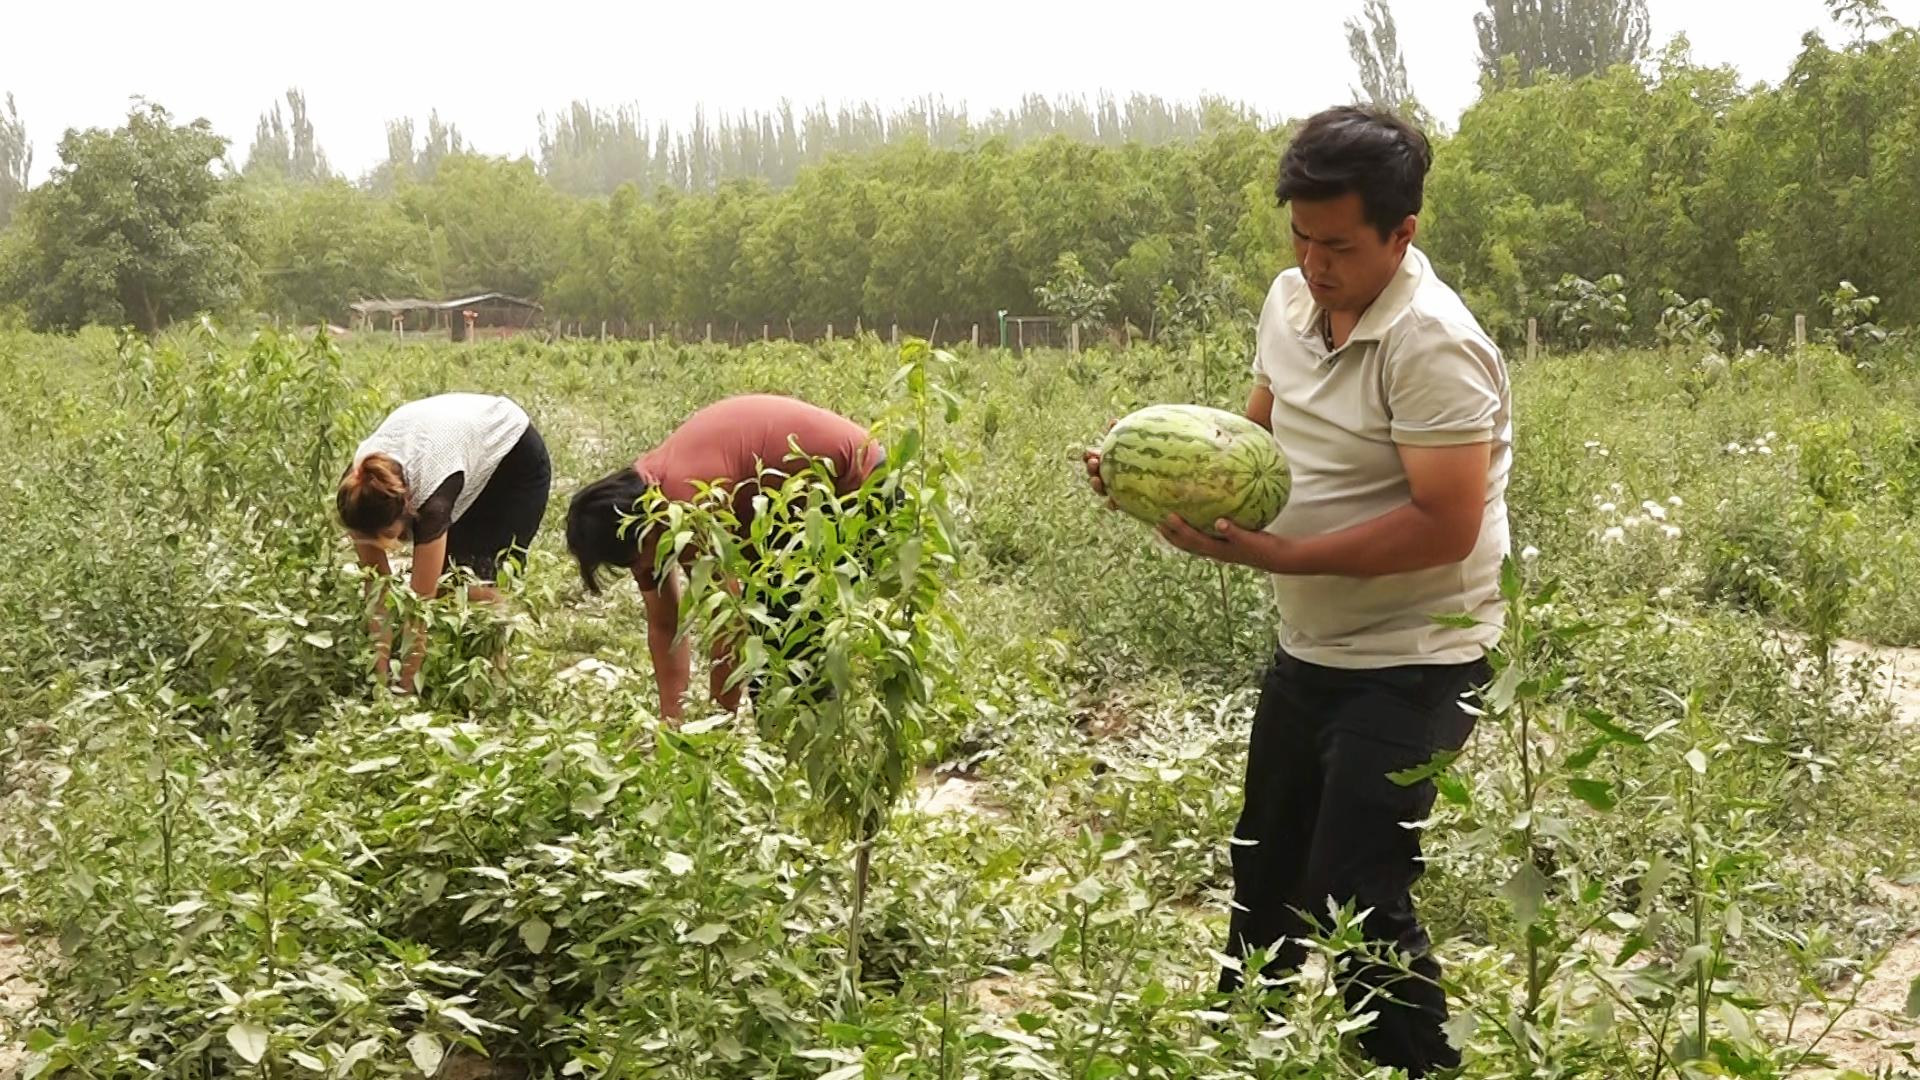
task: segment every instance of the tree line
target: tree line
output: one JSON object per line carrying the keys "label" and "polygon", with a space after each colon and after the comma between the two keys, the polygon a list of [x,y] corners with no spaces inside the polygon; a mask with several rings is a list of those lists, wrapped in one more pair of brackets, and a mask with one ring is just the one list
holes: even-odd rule
{"label": "tree line", "polygon": [[[1088,299],[1056,314],[1149,332],[1197,319],[1249,315],[1291,255],[1285,215],[1272,196],[1275,167],[1292,127],[1223,102],[1029,100],[1018,110],[977,121],[932,99],[887,114],[871,106],[748,114],[678,134],[629,111],[578,106],[543,123],[539,159],[479,155],[439,115],[389,126],[389,159],[356,183],[332,173],[296,91],[262,118],[243,168],[229,166],[229,145],[203,122],[180,123],[157,105],[140,103],[120,129],[68,132],[49,181],[27,191],[24,125],[8,103],[0,128],[0,309],[45,329],[111,321],[151,329],[204,310],[337,322],[355,297],[499,290],[540,299],[551,317],[585,321],[888,324],[918,329],[1062,307],[1061,296]],[[1781,83],[1743,88],[1732,70],[1694,64],[1682,39],[1648,56],[1644,0],[1490,0],[1479,19],[1483,92],[1450,132],[1438,130],[1420,242],[1494,332],[1511,342],[1575,280],[1619,279],[1618,337],[1651,341],[1674,299],[1709,298],[1733,341],[1763,339],[1794,311],[1814,314],[1843,279],[1884,300],[1875,317],[1891,326],[1920,320],[1920,34],[1890,22],[1871,0],[1831,0],[1853,38],[1836,46],[1811,33]],[[1362,99],[1427,119],[1410,90],[1390,7],[1373,0],[1347,27]]]}

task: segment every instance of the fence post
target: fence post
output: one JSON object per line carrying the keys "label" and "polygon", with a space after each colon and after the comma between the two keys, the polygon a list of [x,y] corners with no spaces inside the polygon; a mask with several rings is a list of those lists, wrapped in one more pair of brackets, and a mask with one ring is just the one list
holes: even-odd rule
{"label": "fence post", "polygon": [[1807,319],[1804,313],[1796,313],[1795,318],[1794,340],[1795,348],[1796,380],[1800,389],[1804,392],[1808,381],[1808,372],[1805,346],[1807,342]]}
{"label": "fence post", "polygon": [[970,344],[972,348],[977,350],[979,346],[979,323],[972,323]]}
{"label": "fence post", "polygon": [[710,321],[705,323],[705,342],[709,344],[712,342],[712,325]]}
{"label": "fence post", "polygon": [[891,345],[897,346],[899,333],[897,323],[892,323],[890,329],[890,336],[889,341]]}
{"label": "fence post", "polygon": [[655,339],[655,323],[651,321],[648,324],[648,338],[649,342],[653,342]]}
{"label": "fence post", "polygon": [[1537,355],[1538,338],[1537,333],[1537,318],[1529,317],[1527,321],[1526,344],[1526,358],[1531,363]]}
{"label": "fence post", "polygon": [[600,326],[600,339],[603,344],[607,341],[608,333],[607,321],[603,319]]}
{"label": "fence post", "polygon": [[1069,327],[1069,355],[1078,355],[1080,343],[1079,332],[1079,322],[1072,322]]}
{"label": "fence post", "polygon": [[834,341],[834,328],[832,322],[827,322],[825,332],[825,340],[829,342]]}
{"label": "fence post", "polygon": [[763,323],[763,342],[766,342],[770,340],[770,323]]}

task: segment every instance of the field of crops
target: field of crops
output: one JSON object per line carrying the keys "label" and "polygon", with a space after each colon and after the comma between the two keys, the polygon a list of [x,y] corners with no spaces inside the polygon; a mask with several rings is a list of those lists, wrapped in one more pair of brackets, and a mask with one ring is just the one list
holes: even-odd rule
{"label": "field of crops", "polygon": [[[1230,1000],[1211,993],[1227,915],[1228,853],[1253,694],[1276,631],[1264,582],[1173,553],[1087,492],[1078,455],[1112,417],[1152,402],[1243,403],[1245,363],[1235,347],[909,357],[875,339],[738,348],[612,343],[389,344],[223,336],[203,327],[142,341],[0,334],[0,516],[11,556],[0,581],[0,1008],[19,1007],[12,1060],[30,1074],[116,1077],[480,1075],[681,1077],[1316,1077],[1369,1075],[1329,966],[1316,960],[1279,994]],[[1912,1068],[1920,873],[1920,727],[1902,647],[1920,645],[1920,355],[1810,349],[1708,360],[1697,350],[1576,353],[1516,363],[1513,606],[1488,711],[1467,753],[1443,772],[1420,902],[1441,950],[1468,1077],[1780,1076]],[[926,666],[933,695],[906,736],[912,775],[872,843],[856,967],[849,947],[855,847],[782,742],[696,706],[678,733],[659,724],[636,590],[586,596],[560,542],[566,498],[717,396],[750,391],[791,392],[914,440],[951,471],[938,480],[959,551],[932,600],[952,622],[899,662]],[[331,514],[332,487],[353,445],[392,404],[446,388],[508,393],[529,410],[553,451],[556,481],[546,529],[508,617],[442,602],[420,697],[375,690],[353,555]],[[1331,956],[1358,939],[1349,912],[1314,951]]]}

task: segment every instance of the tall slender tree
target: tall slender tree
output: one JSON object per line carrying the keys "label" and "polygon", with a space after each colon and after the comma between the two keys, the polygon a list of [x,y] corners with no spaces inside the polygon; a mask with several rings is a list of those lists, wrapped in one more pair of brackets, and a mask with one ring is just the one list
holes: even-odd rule
{"label": "tall slender tree", "polygon": [[1619,64],[1636,63],[1647,56],[1651,29],[1645,0],[1486,0],[1486,10],[1473,17],[1479,40],[1481,72],[1502,84],[1510,78],[1521,85],[1528,85],[1541,73],[1576,77],[1599,73]]}
{"label": "tall slender tree", "polygon": [[296,183],[312,183],[326,179],[331,175],[323,152],[317,144],[303,92],[294,87],[285,93],[287,112],[283,114],[280,103],[276,102],[270,111],[261,115],[243,172],[250,176],[270,176]]}
{"label": "tall slender tree", "polygon": [[6,226],[16,205],[27,190],[32,165],[32,147],[24,124],[20,121],[12,94],[6,95],[4,111],[0,111],[0,229]]}
{"label": "tall slender tree", "polygon": [[1345,26],[1350,53],[1358,71],[1360,83],[1354,90],[1356,100],[1391,110],[1412,117],[1425,118],[1411,89],[1393,15],[1387,0],[1366,0],[1362,15],[1347,19]]}

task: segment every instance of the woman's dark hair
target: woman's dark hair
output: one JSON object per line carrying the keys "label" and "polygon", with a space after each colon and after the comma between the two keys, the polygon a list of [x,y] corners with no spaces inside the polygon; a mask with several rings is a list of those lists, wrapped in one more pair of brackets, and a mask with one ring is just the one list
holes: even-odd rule
{"label": "woman's dark hair", "polygon": [[342,524],[349,530],[364,535],[377,535],[405,515],[408,489],[400,463],[388,455],[376,453],[368,455],[347,470],[337,491],[336,504]]}
{"label": "woman's dark hair", "polygon": [[1416,127],[1388,110],[1358,106],[1338,106],[1314,115],[1296,132],[1282,158],[1275,194],[1282,205],[1294,199],[1327,200],[1352,192],[1360,195],[1367,219],[1384,238],[1422,208],[1424,181],[1432,160],[1430,143]]}
{"label": "woman's dark hair", "polygon": [[621,535],[622,517],[637,512],[637,505],[650,486],[632,467],[622,467],[581,489],[571,500],[566,519],[566,539],[569,551],[578,562],[582,581],[588,592],[598,593],[600,571],[603,566],[630,567],[639,559],[639,542],[633,530]]}

